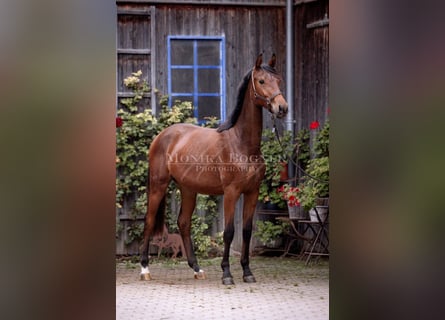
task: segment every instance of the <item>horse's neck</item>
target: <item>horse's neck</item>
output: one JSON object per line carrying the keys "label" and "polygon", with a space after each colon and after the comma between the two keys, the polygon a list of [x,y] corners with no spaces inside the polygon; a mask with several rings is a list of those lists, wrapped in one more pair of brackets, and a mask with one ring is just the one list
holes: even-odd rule
{"label": "horse's neck", "polygon": [[238,142],[245,147],[249,147],[249,152],[259,152],[260,148],[263,121],[262,116],[262,107],[256,106],[254,103],[254,99],[253,94],[249,87],[248,91],[245,96],[243,105],[241,113],[233,129],[237,138],[241,141]]}

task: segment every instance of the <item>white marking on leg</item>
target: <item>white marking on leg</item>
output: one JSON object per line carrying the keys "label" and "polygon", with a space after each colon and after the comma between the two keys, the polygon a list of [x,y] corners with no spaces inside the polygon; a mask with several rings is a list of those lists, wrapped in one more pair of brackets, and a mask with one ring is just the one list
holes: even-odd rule
{"label": "white marking on leg", "polygon": [[199,275],[197,274],[202,273],[205,271],[201,269],[200,268],[199,272],[196,272],[195,270],[194,275]]}
{"label": "white marking on leg", "polygon": [[148,266],[146,267],[141,267],[141,274],[149,274],[150,273],[149,270]]}

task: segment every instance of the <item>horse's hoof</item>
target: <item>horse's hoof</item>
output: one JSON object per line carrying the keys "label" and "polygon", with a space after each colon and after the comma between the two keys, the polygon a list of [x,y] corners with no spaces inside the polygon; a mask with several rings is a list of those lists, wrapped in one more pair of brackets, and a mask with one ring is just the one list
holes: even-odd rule
{"label": "horse's hoof", "polygon": [[249,275],[247,276],[243,276],[243,281],[247,283],[255,283],[256,281],[255,277],[253,275]]}
{"label": "horse's hoof", "polygon": [[231,277],[225,277],[227,278],[222,278],[222,284],[225,285],[233,285],[235,284],[233,278]]}
{"label": "horse's hoof", "polygon": [[194,272],[194,278],[198,280],[202,280],[206,279],[206,276],[204,271],[202,270],[198,271],[200,272]]}
{"label": "horse's hoof", "polygon": [[140,275],[140,280],[147,281],[152,280],[150,273],[144,273]]}

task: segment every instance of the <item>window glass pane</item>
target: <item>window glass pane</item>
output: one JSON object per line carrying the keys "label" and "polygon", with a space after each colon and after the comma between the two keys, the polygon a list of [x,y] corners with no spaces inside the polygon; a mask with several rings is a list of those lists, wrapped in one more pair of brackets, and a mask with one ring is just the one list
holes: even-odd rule
{"label": "window glass pane", "polygon": [[171,43],[171,64],[174,65],[193,65],[193,41],[187,40],[172,40]]}
{"label": "window glass pane", "polygon": [[181,93],[192,93],[193,91],[194,86],[193,69],[172,69],[171,74],[172,92]]}
{"label": "window glass pane", "polygon": [[206,41],[198,41],[198,65],[219,65],[220,61],[220,42],[218,41],[210,41],[204,40]]}
{"label": "window glass pane", "polygon": [[[221,60],[221,40],[210,40],[199,38],[195,39],[180,39],[170,38],[170,63],[169,94],[172,94],[169,104],[173,105],[175,100],[194,102],[195,114],[199,121],[203,121],[205,117],[216,117],[221,120],[221,110],[223,83],[221,83],[221,77],[224,66]],[[177,94],[182,96],[175,96]]]}
{"label": "window glass pane", "polygon": [[202,69],[198,70],[198,92],[201,93],[219,93],[220,91],[220,73],[219,69]]}
{"label": "window glass pane", "polygon": [[198,100],[198,120],[204,120],[204,117],[208,117],[213,116],[217,117],[219,119],[221,118],[220,111],[220,97],[199,97]]}

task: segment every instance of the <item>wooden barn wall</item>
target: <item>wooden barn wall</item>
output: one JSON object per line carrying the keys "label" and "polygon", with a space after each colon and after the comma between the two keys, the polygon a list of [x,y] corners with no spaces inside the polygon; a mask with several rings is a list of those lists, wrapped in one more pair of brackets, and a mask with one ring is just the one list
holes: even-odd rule
{"label": "wooden barn wall", "polygon": [[[117,100],[119,101],[123,98],[128,97],[132,91],[124,86],[123,80],[134,72],[141,70],[143,73],[143,78],[151,85],[154,81],[154,74],[151,69],[154,64],[154,58],[155,52],[151,49],[155,46],[154,39],[154,28],[153,13],[154,7],[146,5],[123,4],[119,4],[117,8],[117,34],[116,38],[117,54]],[[143,108],[151,108],[155,95],[154,91],[150,94],[146,94],[143,103]]]}
{"label": "wooden barn wall", "polygon": [[[138,1],[134,3],[118,2],[118,9],[127,13],[118,15],[117,45],[118,49],[118,97],[126,96],[127,92],[121,81],[132,72],[142,69],[145,79],[163,94],[167,93],[167,62],[166,39],[167,35],[194,35],[225,36],[226,46],[226,97],[227,115],[232,110],[238,84],[244,72],[250,68],[258,52],[265,51],[267,55],[275,51],[278,56],[278,69],[285,76],[285,7],[281,5],[273,6],[205,6],[169,4],[157,4],[153,1]],[[328,97],[328,68],[329,62],[328,51],[328,25],[314,28],[307,28],[307,24],[322,20],[329,11],[329,0],[320,0],[316,1],[297,1],[294,10],[294,86],[295,130],[306,126],[313,120],[325,121],[327,115]],[[255,1],[223,1],[231,3],[255,3]],[[153,98],[154,94],[147,97],[147,106],[151,105],[149,98]],[[266,1],[269,5],[280,1]],[[268,118],[265,114],[266,126],[269,126]]]}
{"label": "wooden barn wall", "polygon": [[329,0],[320,0],[297,5],[294,9],[294,27],[295,31],[294,40],[294,47],[295,57],[294,66],[295,70],[294,91],[295,100],[294,113],[294,117],[296,121],[295,130],[297,131],[302,128],[308,128],[311,122],[317,120],[322,124],[326,121],[329,101],[328,89],[329,67],[329,24],[321,24],[317,27],[308,27],[308,24],[325,20],[325,16],[329,17]]}
{"label": "wooden barn wall", "polygon": [[[165,4],[174,5],[178,4],[183,5],[185,4],[190,5],[203,5],[220,6],[224,5],[249,6],[280,6],[284,7],[286,3],[286,0],[117,0],[117,2],[125,3],[147,3],[155,5]],[[313,0],[295,0],[296,2],[307,1],[315,1]]]}
{"label": "wooden barn wall", "polygon": [[285,69],[285,8],[273,7],[230,7],[170,6],[165,5],[156,7],[156,24],[155,29],[157,39],[156,56],[156,88],[161,92],[167,92],[167,35],[225,36],[226,90],[226,110],[227,116],[233,110],[237,92],[237,88],[246,71],[252,68],[258,54],[264,51],[268,60],[274,51],[278,57],[278,63],[277,67],[284,75]]}
{"label": "wooden barn wall", "polygon": [[[121,99],[129,96],[132,92],[123,85],[123,80],[134,72],[142,70],[144,79],[149,83],[153,82],[151,69],[153,57],[151,48],[153,44],[152,37],[152,7],[146,6],[123,4],[117,5],[117,28],[116,32],[117,66],[117,81],[116,85],[118,105]],[[130,214],[131,206],[133,206],[134,201],[126,201],[123,206],[117,213],[117,218],[123,230],[120,235],[116,240],[116,254],[137,254],[139,250],[139,243],[126,244],[128,236],[126,229],[135,223]],[[143,104],[142,108],[151,108],[151,95],[147,94],[143,100]],[[137,223],[143,221],[143,219],[138,219]]]}

